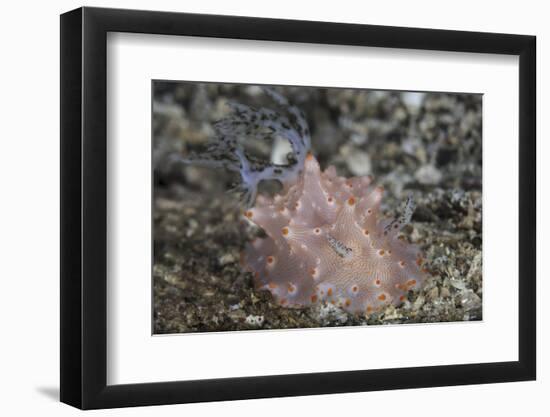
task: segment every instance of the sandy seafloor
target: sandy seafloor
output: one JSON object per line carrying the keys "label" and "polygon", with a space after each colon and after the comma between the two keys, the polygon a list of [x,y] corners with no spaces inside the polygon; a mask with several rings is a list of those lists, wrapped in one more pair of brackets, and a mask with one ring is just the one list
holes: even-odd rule
{"label": "sandy seafloor", "polygon": [[[170,333],[335,326],[482,320],[482,95],[468,94],[382,92],[378,91],[284,87],[277,90],[305,112],[312,135],[312,151],[324,169],[329,165],[335,165],[340,176],[374,175],[376,183],[386,188],[381,210],[390,217],[399,212],[407,195],[412,194],[417,205],[411,224],[404,228],[403,234],[423,250],[431,275],[421,291],[409,293],[407,301],[398,308],[391,306],[366,318],[350,314],[328,303],[299,309],[284,308],[276,304],[269,293],[255,291],[250,273],[243,272],[239,264],[240,252],[257,231],[242,221],[243,206],[236,195],[226,192],[238,177],[224,171],[176,163],[174,156],[202,149],[215,135],[211,124],[228,113],[227,99],[251,105],[275,108],[258,87],[233,85],[155,82],[153,107],[154,231],[153,302],[154,334]],[[278,158],[287,153],[280,145],[258,142],[251,144],[255,153],[269,159],[274,147]]]}

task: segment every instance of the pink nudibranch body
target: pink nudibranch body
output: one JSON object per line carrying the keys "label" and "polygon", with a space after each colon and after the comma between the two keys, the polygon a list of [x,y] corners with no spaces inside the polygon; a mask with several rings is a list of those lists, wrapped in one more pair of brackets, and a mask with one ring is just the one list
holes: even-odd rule
{"label": "pink nudibranch body", "polygon": [[332,303],[352,313],[369,314],[391,304],[398,305],[406,299],[409,290],[419,288],[427,276],[427,271],[422,267],[423,259],[417,248],[401,239],[398,234],[403,224],[378,218],[383,189],[372,185],[371,176],[348,178],[338,177],[332,165],[322,172],[316,159],[310,153],[305,160],[303,173],[294,184],[285,187],[284,193],[272,197],[258,196],[255,206],[245,213],[246,218],[264,230],[268,237],[258,238],[248,244],[243,254],[243,264],[253,274],[256,287],[261,290],[270,291],[279,304],[290,307],[302,307],[323,301]]}

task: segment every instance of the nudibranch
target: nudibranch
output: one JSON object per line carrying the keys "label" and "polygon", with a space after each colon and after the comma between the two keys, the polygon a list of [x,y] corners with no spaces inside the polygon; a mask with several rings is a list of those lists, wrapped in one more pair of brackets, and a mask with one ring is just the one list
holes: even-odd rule
{"label": "nudibranch", "polygon": [[380,205],[384,189],[372,186],[370,177],[357,177],[348,179],[337,176],[333,166],[321,172],[319,165],[313,155],[309,154],[305,160],[305,171],[297,183],[291,186],[286,194],[271,198],[259,196],[255,206],[244,213],[245,217],[264,230],[268,237],[256,239],[247,246],[243,255],[245,267],[253,273],[257,288],[269,291],[282,306],[300,307],[323,301],[332,303],[350,312],[369,314],[389,304],[400,305],[406,298],[409,290],[419,288],[428,272],[423,269],[423,258],[416,248],[398,237],[403,224],[409,221],[413,208],[409,198],[403,216],[391,221],[379,219]]}
{"label": "nudibranch", "polygon": [[[334,165],[322,170],[310,150],[309,132],[303,114],[273,90],[265,90],[286,114],[282,114],[266,109],[257,110],[243,105],[233,105],[234,114],[217,124],[220,141],[203,157],[195,160],[228,168],[240,172],[242,180],[242,188],[249,206],[244,215],[246,220],[252,222],[265,232],[265,237],[257,238],[248,244],[242,254],[242,266],[251,272],[257,289],[269,291],[280,305],[288,307],[302,307],[321,302],[329,302],[349,312],[368,315],[390,304],[397,305],[405,301],[410,290],[419,289],[427,275],[422,256],[417,248],[403,239],[399,232],[410,220],[415,206],[411,198],[407,200],[402,215],[393,219],[383,219],[380,212],[383,189],[374,185],[371,176],[347,178],[338,176]],[[270,135],[285,138],[290,142],[293,152],[287,165],[261,164],[245,153],[240,140],[244,137],[269,137]],[[276,179],[283,184],[282,192],[273,196],[257,195],[257,185],[263,179]]]}

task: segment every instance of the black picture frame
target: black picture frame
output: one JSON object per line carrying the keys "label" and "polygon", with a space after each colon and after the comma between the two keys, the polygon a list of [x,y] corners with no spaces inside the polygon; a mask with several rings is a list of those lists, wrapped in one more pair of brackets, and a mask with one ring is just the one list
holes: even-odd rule
{"label": "black picture frame", "polygon": [[[532,36],[287,20],[95,8],[83,7],[61,15],[61,310],[61,401],[82,409],[88,409],[336,393],[534,380],[536,376],[536,162],[536,38]],[[106,41],[108,32],[120,32],[363,46],[516,55],[519,59],[519,361],[506,362],[267,376],[120,385],[107,385],[106,301],[107,297],[107,182]]]}

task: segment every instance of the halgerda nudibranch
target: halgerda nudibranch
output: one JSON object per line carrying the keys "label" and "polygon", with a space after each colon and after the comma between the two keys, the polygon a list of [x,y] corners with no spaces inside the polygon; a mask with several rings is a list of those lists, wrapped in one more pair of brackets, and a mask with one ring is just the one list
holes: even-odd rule
{"label": "halgerda nudibranch", "polygon": [[[383,189],[372,184],[372,176],[345,178],[337,175],[334,167],[330,166],[323,172],[314,156],[309,152],[310,142],[309,131],[303,114],[273,90],[266,90],[286,115],[266,109],[254,109],[247,106],[233,104],[234,113],[217,124],[220,140],[201,161],[239,171],[242,179],[241,187],[250,206],[244,216],[263,230],[267,236],[250,242],[242,254],[242,266],[253,273],[256,289],[269,291],[281,306],[302,307],[323,301],[332,303],[352,313],[369,314],[391,304],[398,305],[406,299],[409,290],[419,288],[427,275],[422,256],[416,247],[404,241],[399,235],[401,228],[410,221],[414,208],[411,197],[407,200],[403,214],[395,219],[380,219],[380,208]],[[290,142],[292,149],[288,166],[257,162],[243,151],[242,142],[244,138],[266,138],[276,136],[284,138]],[[256,194],[258,182],[274,178],[283,184],[282,192],[271,197]]]}

